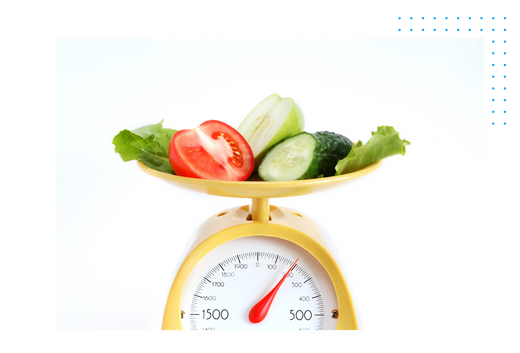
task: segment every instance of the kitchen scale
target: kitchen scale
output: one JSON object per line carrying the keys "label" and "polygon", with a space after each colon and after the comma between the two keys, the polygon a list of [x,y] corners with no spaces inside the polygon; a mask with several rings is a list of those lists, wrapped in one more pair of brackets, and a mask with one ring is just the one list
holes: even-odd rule
{"label": "kitchen scale", "polygon": [[178,272],[171,289],[166,306],[162,330],[241,330],[255,329],[266,330],[357,330],[358,326],[353,302],[344,276],[321,235],[318,226],[307,216],[295,210],[284,207],[269,205],[269,199],[304,195],[337,187],[374,171],[382,165],[380,161],[359,171],[338,176],[294,181],[225,181],[190,178],[159,172],[138,161],[138,166],[146,173],[182,188],[217,196],[253,199],[251,204],[222,210],[207,219],[199,228],[195,243],[189,251]]}

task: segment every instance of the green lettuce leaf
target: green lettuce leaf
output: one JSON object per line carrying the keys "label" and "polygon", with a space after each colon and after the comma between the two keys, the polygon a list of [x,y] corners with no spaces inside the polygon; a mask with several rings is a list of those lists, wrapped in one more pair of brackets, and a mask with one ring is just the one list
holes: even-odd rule
{"label": "green lettuce leaf", "polygon": [[354,145],[348,155],[337,163],[336,168],[336,175],[346,174],[360,170],[376,162],[388,157],[398,154],[405,155],[406,151],[405,146],[411,144],[406,140],[400,139],[399,134],[392,126],[379,126],[376,132],[372,132],[372,136],[367,143],[363,145],[361,141]]}
{"label": "green lettuce leaf", "polygon": [[114,138],[112,142],[115,146],[115,152],[120,154],[121,158],[126,162],[132,160],[142,161],[146,165],[151,168],[165,173],[174,174],[169,161],[168,154],[170,141],[177,130],[170,129],[162,127],[163,119],[160,123],[145,126],[131,131],[126,129],[121,131]]}

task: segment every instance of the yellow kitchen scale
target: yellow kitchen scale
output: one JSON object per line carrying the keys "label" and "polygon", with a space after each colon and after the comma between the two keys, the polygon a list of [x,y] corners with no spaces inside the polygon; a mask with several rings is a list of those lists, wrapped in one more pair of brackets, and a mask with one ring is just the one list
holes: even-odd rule
{"label": "yellow kitchen scale", "polygon": [[269,205],[269,198],[275,198],[304,195],[336,187],[368,174],[380,167],[381,161],[358,171],[338,176],[305,180],[269,182],[263,181],[223,181],[189,178],[163,173],[147,167],[142,162],[138,162],[139,167],[146,173],[182,188],[218,196],[253,199],[251,204],[222,210],[209,218],[199,228],[195,243],[184,260],[173,283],[166,306],[162,329],[167,330],[327,330],[356,330],[358,326],[354,307],[347,284],[339,267],[322,237],[316,223],[296,210],[278,206]]}

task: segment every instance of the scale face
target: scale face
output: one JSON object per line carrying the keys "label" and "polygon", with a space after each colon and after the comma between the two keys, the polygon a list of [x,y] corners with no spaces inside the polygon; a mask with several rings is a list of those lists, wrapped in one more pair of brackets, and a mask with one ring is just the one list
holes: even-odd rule
{"label": "scale face", "polygon": [[295,210],[269,205],[269,198],[275,198],[304,195],[336,187],[376,170],[381,165],[381,161],[359,171],[338,176],[306,180],[273,182],[255,181],[221,181],[189,178],[158,172],[138,162],[139,167],[146,173],[179,187],[211,195],[252,199],[252,204],[228,209],[215,214],[202,223],[198,231],[197,238],[182,264],[173,283],[166,305],[162,329],[170,330],[357,330],[358,326],[353,302],[342,272],[322,237],[318,226],[308,217]]}
{"label": "scale face", "polygon": [[[301,247],[289,241],[265,236],[250,236],[229,241],[217,247],[206,255],[192,270],[184,286],[180,307],[184,313],[183,328],[194,330],[238,330],[251,329],[274,330],[313,330],[336,329],[337,321],[333,316],[338,307],[336,295],[332,282],[325,269],[311,254]],[[251,323],[248,316],[250,309],[271,290],[289,270],[297,258],[298,260],[280,287],[265,319],[259,323]]]}

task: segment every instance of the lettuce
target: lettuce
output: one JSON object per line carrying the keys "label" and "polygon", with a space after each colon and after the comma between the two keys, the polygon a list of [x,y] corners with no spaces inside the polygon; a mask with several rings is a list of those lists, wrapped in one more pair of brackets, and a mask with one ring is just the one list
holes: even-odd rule
{"label": "lettuce", "polygon": [[388,157],[398,154],[405,155],[406,151],[405,145],[410,145],[409,141],[399,138],[399,133],[391,126],[379,126],[376,132],[372,132],[372,136],[367,143],[363,145],[361,141],[354,145],[348,155],[337,163],[336,168],[336,175],[347,174],[364,168],[376,162]]}
{"label": "lettuce", "polygon": [[162,127],[163,119],[160,123],[145,126],[131,131],[126,129],[119,132],[114,138],[112,142],[115,146],[115,152],[119,154],[124,161],[137,160],[142,162],[147,166],[153,169],[170,174],[174,174],[169,161],[168,154],[170,141],[177,130],[170,129]]}

